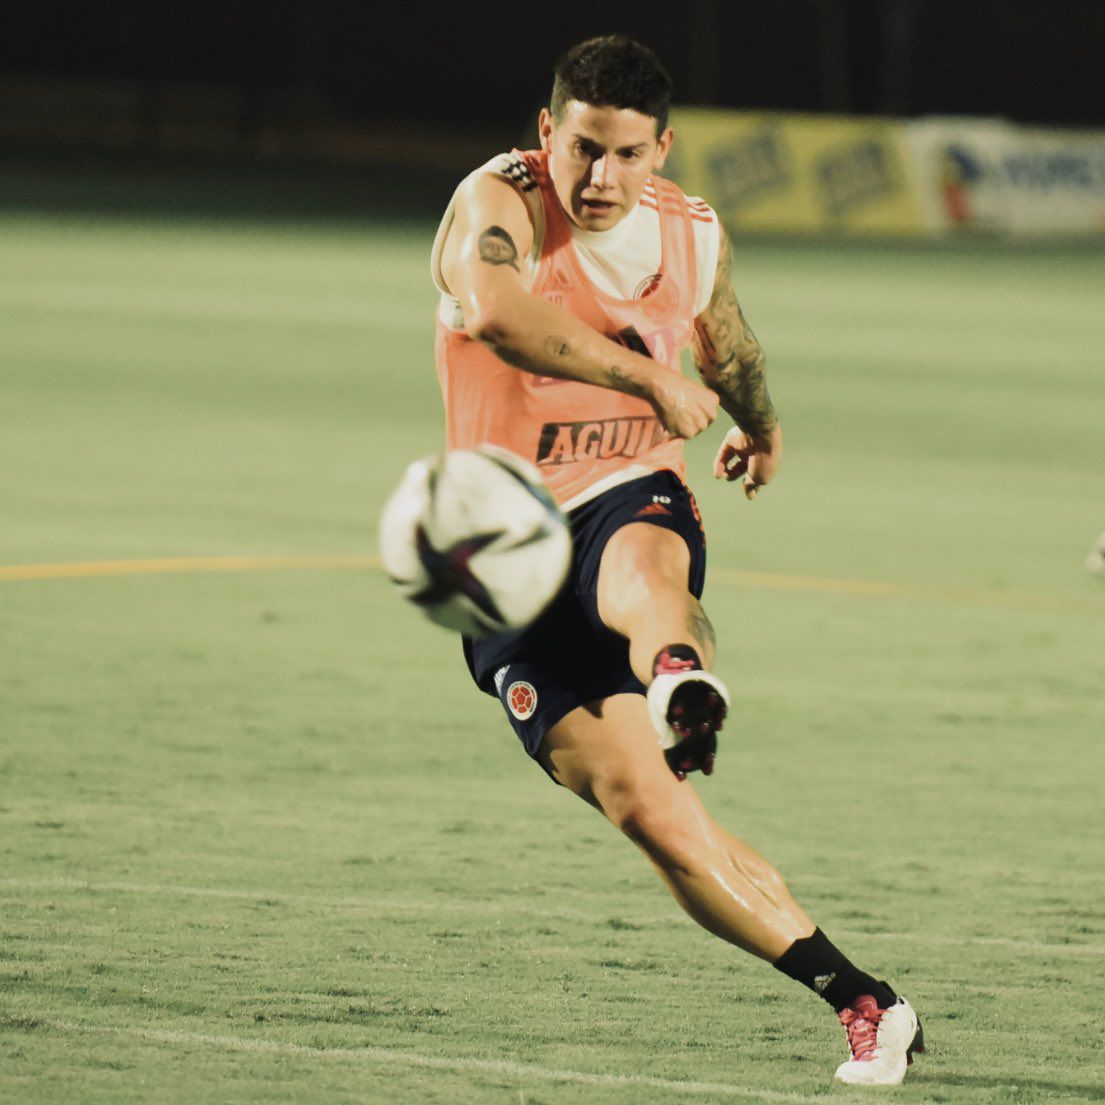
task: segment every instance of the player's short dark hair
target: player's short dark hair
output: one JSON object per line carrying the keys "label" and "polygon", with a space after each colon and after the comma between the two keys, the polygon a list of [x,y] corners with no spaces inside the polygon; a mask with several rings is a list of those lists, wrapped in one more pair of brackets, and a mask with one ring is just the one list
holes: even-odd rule
{"label": "player's short dark hair", "polygon": [[568,101],[575,100],[595,106],[631,109],[656,119],[656,131],[658,138],[667,125],[672,88],[671,78],[657,56],[650,48],[626,35],[611,35],[592,38],[574,46],[562,56],[556,66],[550,108],[553,119],[560,123]]}

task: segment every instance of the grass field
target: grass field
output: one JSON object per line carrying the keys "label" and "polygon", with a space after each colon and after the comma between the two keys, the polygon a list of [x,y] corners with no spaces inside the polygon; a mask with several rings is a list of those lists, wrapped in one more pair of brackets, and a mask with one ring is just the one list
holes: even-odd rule
{"label": "grass field", "polygon": [[[689,449],[712,556],[706,602],[721,635],[719,666],[738,698],[717,775],[697,785],[720,817],[776,861],[822,926],[854,957],[911,996],[932,1046],[902,1089],[864,1094],[830,1084],[844,1038],[826,1008],[793,984],[694,928],[628,844],[526,760],[494,702],[471,689],[454,639],[405,610],[373,567],[375,513],[404,465],[442,440],[432,358],[431,224],[108,216],[23,209],[0,219],[0,1102],[418,1103],[515,1105],[764,1102],[1038,1103],[1105,1101],[1105,587],[1080,565],[1105,520],[1105,314],[1100,253],[987,249],[926,250],[737,245],[737,288],[767,350],[789,450],[780,480],[753,505],[706,477],[720,428]],[[107,575],[14,567],[156,560]]]}

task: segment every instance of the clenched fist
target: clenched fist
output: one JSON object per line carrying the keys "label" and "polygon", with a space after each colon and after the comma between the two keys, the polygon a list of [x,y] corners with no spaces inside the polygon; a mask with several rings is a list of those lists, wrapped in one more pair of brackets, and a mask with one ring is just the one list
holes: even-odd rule
{"label": "clenched fist", "polygon": [[651,383],[649,400],[665,430],[673,436],[689,439],[694,437],[710,426],[717,414],[720,399],[713,391],[675,372],[665,371],[656,374]]}

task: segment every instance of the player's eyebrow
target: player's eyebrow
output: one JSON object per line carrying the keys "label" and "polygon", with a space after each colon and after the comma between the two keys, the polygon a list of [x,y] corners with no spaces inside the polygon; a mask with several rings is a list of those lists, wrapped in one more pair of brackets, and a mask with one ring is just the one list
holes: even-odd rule
{"label": "player's eyebrow", "polygon": [[[575,131],[573,138],[583,146],[595,149],[606,150],[602,143],[592,137]],[[617,152],[622,153],[633,151],[640,151],[646,149],[649,143],[644,142],[640,142],[632,145],[617,147]]]}

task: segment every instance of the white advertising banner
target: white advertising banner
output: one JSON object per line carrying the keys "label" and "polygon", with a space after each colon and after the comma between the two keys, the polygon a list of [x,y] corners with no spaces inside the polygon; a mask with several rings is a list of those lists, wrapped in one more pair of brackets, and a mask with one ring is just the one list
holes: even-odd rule
{"label": "white advertising banner", "polygon": [[1065,131],[1022,127],[1000,120],[943,119],[934,118],[907,122],[907,145],[911,151],[922,216],[928,230],[937,233],[980,231],[1015,236],[1105,236],[1105,132]]}

